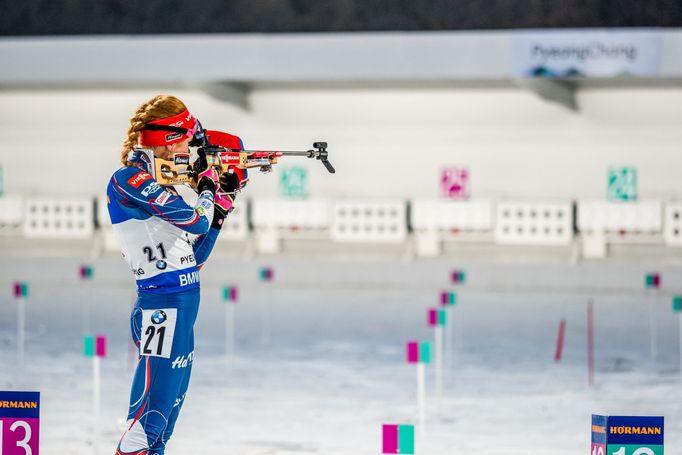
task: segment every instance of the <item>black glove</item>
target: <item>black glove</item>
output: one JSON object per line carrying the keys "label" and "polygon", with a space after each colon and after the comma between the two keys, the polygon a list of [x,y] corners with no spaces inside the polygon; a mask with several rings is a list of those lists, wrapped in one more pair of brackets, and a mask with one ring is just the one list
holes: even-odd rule
{"label": "black glove", "polygon": [[236,191],[241,188],[241,183],[239,178],[235,172],[229,170],[220,176],[219,181],[221,190],[231,196],[233,200],[236,196]]}

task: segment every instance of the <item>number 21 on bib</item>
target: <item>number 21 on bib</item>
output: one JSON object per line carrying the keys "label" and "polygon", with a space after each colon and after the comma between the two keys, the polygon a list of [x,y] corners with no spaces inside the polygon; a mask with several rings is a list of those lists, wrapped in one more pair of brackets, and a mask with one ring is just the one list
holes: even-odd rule
{"label": "number 21 on bib", "polygon": [[143,356],[170,358],[174,333],[176,325],[177,315],[177,308],[168,308],[166,309],[142,310],[142,328],[140,348],[140,355]]}

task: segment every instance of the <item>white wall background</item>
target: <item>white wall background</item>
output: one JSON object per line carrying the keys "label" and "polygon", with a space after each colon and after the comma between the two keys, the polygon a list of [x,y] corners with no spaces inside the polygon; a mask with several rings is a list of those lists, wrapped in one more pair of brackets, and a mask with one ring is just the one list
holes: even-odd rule
{"label": "white wall background", "polygon": [[[206,127],[225,130],[242,136],[247,148],[308,149],[315,140],[328,140],[331,160],[338,172],[330,176],[319,163],[293,157],[288,163],[308,166],[312,192],[329,197],[437,197],[439,168],[445,165],[466,165],[471,169],[473,197],[524,198],[605,198],[606,174],[609,165],[630,165],[638,167],[640,198],[682,199],[680,172],[682,168],[682,89],[584,89],[577,94],[581,112],[573,113],[544,101],[528,91],[511,89],[309,90],[262,89],[251,92],[251,113],[214,100],[199,92],[184,90],[174,91],[201,120]],[[112,90],[0,91],[0,162],[3,166],[5,194],[79,194],[102,195],[110,174],[116,169],[120,146],[126,134],[129,118],[139,104],[158,92],[150,90]],[[255,175],[248,192],[254,196],[277,196],[278,175]]]}

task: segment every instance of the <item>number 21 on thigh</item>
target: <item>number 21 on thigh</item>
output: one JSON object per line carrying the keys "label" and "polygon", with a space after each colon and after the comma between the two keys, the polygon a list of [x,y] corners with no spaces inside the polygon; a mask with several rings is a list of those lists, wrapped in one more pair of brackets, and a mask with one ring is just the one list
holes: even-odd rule
{"label": "number 21 on thigh", "polygon": [[145,356],[170,358],[177,317],[177,308],[163,308],[165,309],[146,310],[142,310],[142,329],[140,347],[140,355]]}

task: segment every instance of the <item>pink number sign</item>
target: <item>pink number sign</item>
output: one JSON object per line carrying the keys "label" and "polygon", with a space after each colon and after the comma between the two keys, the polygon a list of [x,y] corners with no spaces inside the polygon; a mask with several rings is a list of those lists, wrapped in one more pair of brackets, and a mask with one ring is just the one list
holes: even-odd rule
{"label": "pink number sign", "polygon": [[39,415],[40,399],[39,392],[6,392],[0,391],[0,449],[2,454],[14,454],[21,455],[26,454],[39,455]]}
{"label": "pink number sign", "polygon": [[464,167],[450,167],[441,169],[440,184],[440,190],[441,196],[452,199],[467,200],[470,196],[470,176],[468,168]]}

